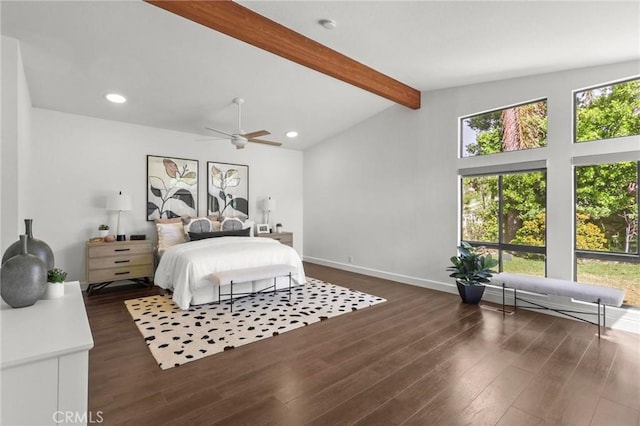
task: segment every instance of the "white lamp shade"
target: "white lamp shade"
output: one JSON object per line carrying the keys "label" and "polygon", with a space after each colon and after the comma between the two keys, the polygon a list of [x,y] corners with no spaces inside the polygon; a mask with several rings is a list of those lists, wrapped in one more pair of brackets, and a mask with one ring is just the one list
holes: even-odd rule
{"label": "white lamp shade", "polygon": [[120,193],[107,198],[107,202],[106,209],[116,211],[130,211],[132,208],[131,196]]}
{"label": "white lamp shade", "polygon": [[271,211],[275,211],[276,207],[276,203],[274,199],[270,197],[268,197],[264,202],[264,211],[270,212]]}

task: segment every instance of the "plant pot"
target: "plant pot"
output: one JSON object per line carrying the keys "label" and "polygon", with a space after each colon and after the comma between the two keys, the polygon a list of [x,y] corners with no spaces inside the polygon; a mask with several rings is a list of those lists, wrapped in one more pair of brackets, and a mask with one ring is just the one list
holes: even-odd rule
{"label": "plant pot", "polygon": [[478,304],[482,298],[483,294],[485,290],[485,285],[465,285],[458,281],[456,281],[457,286],[459,294],[463,302],[469,304]]}
{"label": "plant pot", "polygon": [[64,290],[65,286],[64,283],[57,283],[47,282],[46,289],[43,299],[52,299],[59,298],[64,296]]}
{"label": "plant pot", "polygon": [[99,230],[98,232],[98,236],[104,238],[108,236],[109,234],[109,230]]}

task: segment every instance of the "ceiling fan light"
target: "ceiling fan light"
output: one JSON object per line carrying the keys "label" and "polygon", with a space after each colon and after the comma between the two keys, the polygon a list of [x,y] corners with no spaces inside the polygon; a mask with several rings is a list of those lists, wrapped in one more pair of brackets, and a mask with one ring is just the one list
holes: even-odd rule
{"label": "ceiling fan light", "polygon": [[243,149],[247,143],[247,139],[235,137],[231,139],[231,143],[238,149]]}
{"label": "ceiling fan light", "polygon": [[298,132],[296,131],[288,131],[286,134],[286,136],[290,138],[294,138],[298,136]]}

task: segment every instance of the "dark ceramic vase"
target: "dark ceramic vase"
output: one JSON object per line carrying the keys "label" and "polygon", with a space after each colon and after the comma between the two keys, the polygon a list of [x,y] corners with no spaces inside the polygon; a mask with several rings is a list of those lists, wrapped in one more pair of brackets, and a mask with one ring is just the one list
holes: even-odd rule
{"label": "dark ceramic vase", "polygon": [[19,308],[33,305],[40,298],[41,298],[46,290],[47,276],[47,268],[44,262],[38,257],[27,252],[27,245],[28,239],[26,235],[20,235],[20,251],[18,255],[12,257],[1,265],[0,272],[0,294],[3,300],[9,305],[14,308]]}
{"label": "dark ceramic vase", "polygon": [[485,285],[465,285],[456,280],[456,282],[459,294],[463,302],[469,304],[478,304],[482,297],[485,290]]}
{"label": "dark ceramic vase", "polygon": [[[54,256],[52,251],[48,244],[41,240],[33,238],[32,229],[32,219],[25,219],[25,227],[27,239],[27,247],[28,253],[36,256],[42,260],[45,264],[48,271],[54,268]],[[5,252],[2,259],[2,264],[3,264],[12,257],[18,255],[21,249],[21,245],[20,241],[17,241],[11,245]]]}

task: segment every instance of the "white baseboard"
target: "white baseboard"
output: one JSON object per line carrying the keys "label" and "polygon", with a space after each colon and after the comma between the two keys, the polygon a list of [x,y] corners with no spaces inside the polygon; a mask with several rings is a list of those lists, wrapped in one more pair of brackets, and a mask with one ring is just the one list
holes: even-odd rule
{"label": "white baseboard", "polygon": [[[304,261],[343,270],[421,287],[453,294],[457,294],[457,289],[455,283],[447,283],[399,274],[320,258],[305,256]],[[640,334],[640,309],[634,308],[628,308],[606,307],[606,323],[608,327],[633,333]],[[591,304],[558,297],[550,297],[542,295],[518,292],[520,296],[553,309],[576,310],[587,312],[597,312],[597,306]],[[487,286],[482,300],[502,305],[502,288],[495,286]],[[539,312],[560,317],[569,318],[552,311],[535,310]],[[506,297],[506,304],[513,304],[512,293],[507,290]],[[596,317],[592,315],[574,315],[593,321]]]}

